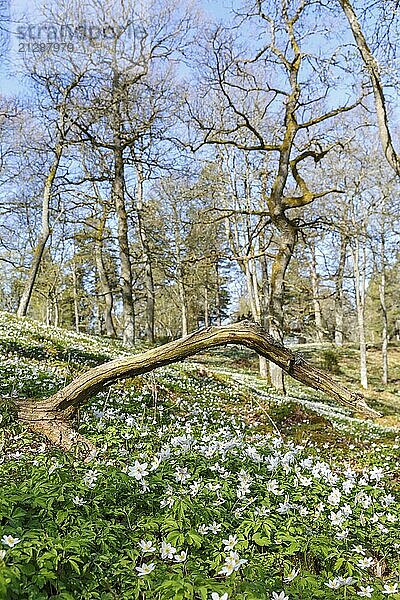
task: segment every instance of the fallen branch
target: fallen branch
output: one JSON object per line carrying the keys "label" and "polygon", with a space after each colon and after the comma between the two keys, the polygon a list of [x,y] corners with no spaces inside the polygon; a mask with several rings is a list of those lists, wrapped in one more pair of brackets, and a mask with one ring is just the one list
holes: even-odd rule
{"label": "fallen branch", "polygon": [[87,446],[87,450],[93,450],[93,444],[75,432],[71,425],[80,407],[109,384],[149,372],[159,367],[173,363],[214,347],[230,344],[238,344],[248,347],[276,364],[295,379],[308,386],[325,393],[340,403],[355,411],[370,417],[380,416],[378,412],[368,406],[362,395],[351,391],[336,381],[326,373],[318,369],[271,337],[265,330],[255,323],[244,321],[230,325],[215,327],[209,327],[195,332],[185,337],[140,354],[116,359],[91,369],[74,380],[68,385],[49,398],[40,400],[16,400],[19,418],[27,423],[31,428],[44,434],[49,440],[67,450],[79,442]]}

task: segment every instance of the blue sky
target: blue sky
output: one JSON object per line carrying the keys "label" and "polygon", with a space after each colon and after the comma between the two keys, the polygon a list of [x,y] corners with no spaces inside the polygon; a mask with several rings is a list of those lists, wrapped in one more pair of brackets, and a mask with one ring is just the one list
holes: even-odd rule
{"label": "blue sky", "polygon": [[[0,87],[1,93],[8,95],[19,94],[25,93],[22,77],[17,73],[22,70],[19,64],[19,41],[15,32],[18,24],[34,23],[40,20],[40,8],[45,3],[40,0],[0,0],[2,6],[9,4],[9,9],[11,22],[9,28],[9,47],[5,57],[0,62]],[[199,0],[200,6],[209,17],[217,21],[222,20],[228,15],[232,4],[238,4],[239,0]]]}

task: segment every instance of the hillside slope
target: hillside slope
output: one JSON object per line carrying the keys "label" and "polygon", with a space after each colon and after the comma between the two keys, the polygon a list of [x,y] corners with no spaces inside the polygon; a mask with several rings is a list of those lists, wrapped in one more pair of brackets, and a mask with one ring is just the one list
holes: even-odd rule
{"label": "hillside slope", "polygon": [[179,599],[360,598],[400,598],[397,591],[400,542],[398,538],[399,500],[399,429],[354,418],[344,409],[327,402],[314,393],[292,387],[290,398],[275,396],[251,370],[241,371],[235,364],[235,348],[229,351],[233,362],[224,361],[221,352],[177,365],[113,386],[99,395],[81,412],[79,430],[94,441],[99,450],[88,465],[49,446],[15,420],[11,399],[18,396],[40,397],[50,395],[82,370],[126,352],[117,342],[53,329],[0,312],[0,388],[3,400],[1,408],[0,518],[0,598],[59,599]]}

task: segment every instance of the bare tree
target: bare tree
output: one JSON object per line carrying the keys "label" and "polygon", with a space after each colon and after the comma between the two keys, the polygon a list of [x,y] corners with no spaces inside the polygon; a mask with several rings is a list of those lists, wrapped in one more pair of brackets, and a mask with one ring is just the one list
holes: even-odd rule
{"label": "bare tree", "polygon": [[[21,317],[27,314],[29,305],[39,269],[45,249],[51,234],[51,201],[53,188],[64,149],[66,145],[68,133],[72,127],[68,116],[68,112],[72,93],[81,80],[81,75],[77,74],[70,84],[58,91],[59,99],[59,104],[57,105],[58,119],[55,125],[55,137],[54,146],[52,150],[53,158],[47,175],[45,179],[42,198],[41,221],[41,230],[34,250],[29,272],[20,300],[17,313]],[[49,75],[45,76],[41,75],[40,79],[41,83],[46,87],[48,92],[53,88],[54,77]]]}
{"label": "bare tree", "polygon": [[[207,114],[198,107],[192,107],[191,112],[203,134],[203,144],[232,145],[246,152],[256,152],[264,157],[264,167],[260,177],[267,214],[274,232],[276,249],[272,264],[269,282],[268,316],[270,333],[282,341],[284,332],[284,305],[285,277],[298,240],[302,209],[335,190],[331,189],[312,189],[307,182],[306,171],[312,160],[316,166],[335,145],[323,143],[322,129],[330,120],[354,107],[358,100],[338,106],[331,106],[321,101],[321,89],[317,90],[314,82],[318,75],[317,69],[306,58],[307,52],[300,47],[310,33],[305,2],[271,2],[257,0],[253,9],[240,17],[242,24],[255,29],[258,46],[252,53],[236,44],[232,36],[238,37],[238,28],[231,34],[218,29],[211,41],[213,60],[206,83],[218,106],[219,115],[211,108]],[[284,390],[283,372],[274,364],[270,364],[271,381],[276,388]],[[320,82],[326,91],[329,82],[321,78]]]}
{"label": "bare tree", "polygon": [[394,147],[389,122],[387,106],[381,74],[381,69],[369,46],[354,9],[350,0],[338,0],[347,19],[362,59],[369,75],[373,90],[378,127],[382,146],[386,160],[398,176],[400,176],[400,157]]}

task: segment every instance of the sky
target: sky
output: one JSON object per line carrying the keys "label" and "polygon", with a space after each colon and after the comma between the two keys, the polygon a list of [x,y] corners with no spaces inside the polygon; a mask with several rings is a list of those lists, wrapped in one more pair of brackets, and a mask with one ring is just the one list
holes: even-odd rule
{"label": "sky", "polygon": [[[44,3],[40,0],[0,0],[1,21],[4,23],[4,16],[9,15],[2,32],[2,38],[8,40],[8,48],[3,58],[0,58],[0,93],[7,95],[20,94],[24,95],[25,91],[22,74],[23,70],[20,51],[23,47],[18,36],[18,27],[37,23],[41,21],[40,10]],[[230,6],[239,0],[199,0],[200,5],[205,14],[215,21],[223,20],[229,12]]]}

